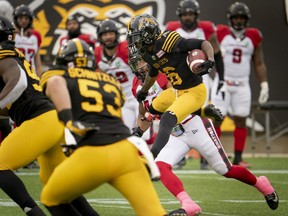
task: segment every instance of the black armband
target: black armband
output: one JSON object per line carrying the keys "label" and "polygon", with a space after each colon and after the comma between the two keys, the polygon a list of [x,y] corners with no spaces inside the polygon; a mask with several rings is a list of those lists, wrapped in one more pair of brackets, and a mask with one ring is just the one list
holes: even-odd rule
{"label": "black armband", "polygon": [[137,137],[142,137],[142,136],[144,132],[144,131],[139,128],[141,127],[136,127],[132,129],[132,135],[139,136]]}
{"label": "black armband", "polygon": [[215,63],[216,69],[218,73],[219,77],[219,81],[224,80],[224,65],[222,55],[220,50],[217,54],[214,54]]}
{"label": "black armband", "polygon": [[59,112],[58,113],[58,119],[64,123],[65,126],[67,122],[73,119],[72,110],[70,109],[65,109]]}

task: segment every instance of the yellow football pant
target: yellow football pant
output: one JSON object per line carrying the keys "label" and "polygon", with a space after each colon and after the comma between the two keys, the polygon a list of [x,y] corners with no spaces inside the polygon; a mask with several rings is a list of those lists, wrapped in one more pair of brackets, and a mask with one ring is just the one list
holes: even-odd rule
{"label": "yellow football pant", "polygon": [[134,209],[136,215],[143,216],[164,216],[166,213],[161,204],[145,167],[138,154],[138,150],[126,139],[106,146],[85,146],[78,149],[68,158],[56,168],[54,172],[43,189],[41,196],[41,202],[47,206],[53,206],[70,202],[77,197],[94,189],[104,183],[108,183],[118,190],[130,203]]}
{"label": "yellow football pant", "polygon": [[58,121],[57,112],[54,110],[45,113],[30,120],[23,122],[20,126],[15,128],[2,142],[0,148],[0,170],[16,170],[26,165],[34,160],[38,157],[38,160],[40,168],[40,177],[43,184],[45,184],[52,173],[55,167],[59,164],[66,158],[62,151],[60,144],[64,142],[64,126]]}
{"label": "yellow football pant", "polygon": [[191,88],[183,90],[178,90],[171,88],[169,88],[160,93],[153,101],[152,104],[153,108],[157,111],[163,113],[166,111],[172,111],[176,115],[178,122],[176,123],[179,123],[185,119],[188,115],[196,111],[201,108],[204,104],[207,96],[206,86],[202,83],[192,88]]}

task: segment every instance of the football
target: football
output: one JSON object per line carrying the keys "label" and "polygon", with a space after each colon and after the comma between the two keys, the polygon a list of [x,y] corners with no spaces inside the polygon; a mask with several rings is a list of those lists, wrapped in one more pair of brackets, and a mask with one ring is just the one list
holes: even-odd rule
{"label": "football", "polygon": [[188,53],[186,60],[187,64],[191,71],[195,73],[200,72],[196,70],[197,66],[206,61],[207,59],[206,55],[202,50],[198,49],[196,49],[192,50],[192,51]]}

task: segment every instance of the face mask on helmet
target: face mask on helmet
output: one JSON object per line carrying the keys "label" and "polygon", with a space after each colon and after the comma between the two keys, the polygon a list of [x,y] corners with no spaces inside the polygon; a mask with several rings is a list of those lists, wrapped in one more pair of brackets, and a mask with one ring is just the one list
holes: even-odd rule
{"label": "face mask on helmet", "polygon": [[128,27],[127,39],[129,46],[134,46],[142,52],[144,52],[147,50],[147,46],[152,45],[154,44],[161,33],[158,22],[157,21],[153,16],[146,14],[142,14],[144,15],[140,15],[133,18],[132,19],[129,24]]}
{"label": "face mask on helmet", "polygon": [[182,0],[179,4],[177,9],[176,11],[176,15],[179,16],[181,22],[183,26],[187,29],[192,29],[196,26],[198,21],[198,17],[200,13],[200,7],[197,1],[195,0]]}
{"label": "face mask on helmet", "polygon": [[58,52],[56,58],[56,62],[55,60],[54,65],[60,66],[64,66],[70,68],[82,68],[86,69],[95,70],[95,59],[94,55],[93,48],[91,47],[85,42],[77,38],[74,39],[70,40],[65,44],[66,45],[61,46]]}
{"label": "face mask on helmet", "polygon": [[137,52],[132,54],[129,53],[129,59],[128,63],[132,71],[138,79],[144,82],[146,75],[149,70],[150,67],[149,66],[142,58],[140,54]]}
{"label": "face mask on helmet", "polygon": [[247,27],[249,24],[249,20],[251,17],[250,11],[248,7],[248,6],[243,3],[239,2],[236,2],[229,7],[228,10],[227,16],[229,25],[235,30],[238,31],[240,31]]}
{"label": "face mask on helmet", "polygon": [[15,36],[15,28],[11,21],[10,21],[6,18],[2,16],[0,16],[0,42],[7,41],[9,41],[14,42]]}
{"label": "face mask on helmet", "polygon": [[[104,20],[104,21],[100,23],[97,27],[96,34],[97,32],[97,37],[99,41],[105,48],[110,49],[114,49],[118,44],[119,34],[117,26],[115,21],[111,20]],[[115,33],[115,37],[114,41],[112,41],[108,43],[102,39],[102,35],[108,32],[113,32]]]}
{"label": "face mask on helmet", "polygon": [[[13,14],[13,18],[14,22],[17,27],[17,28],[22,29],[24,29],[24,31],[29,30],[27,29],[31,28],[33,21],[34,16],[32,12],[27,5],[22,4],[22,5],[17,6],[14,11]],[[27,16],[29,19],[29,21],[27,25],[25,26],[20,26],[18,22],[18,17],[20,17],[21,16]]]}

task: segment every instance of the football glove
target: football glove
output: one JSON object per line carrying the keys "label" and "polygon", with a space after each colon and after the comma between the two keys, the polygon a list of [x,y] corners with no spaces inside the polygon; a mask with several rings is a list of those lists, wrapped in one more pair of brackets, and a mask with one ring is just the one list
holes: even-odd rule
{"label": "football glove", "polygon": [[140,103],[145,100],[148,95],[148,92],[142,92],[140,89],[136,94],[136,98],[139,103]]}
{"label": "football glove", "polygon": [[92,123],[87,123],[80,121],[73,121],[71,120],[67,122],[65,126],[67,128],[73,133],[80,136],[85,136],[87,132],[92,131],[98,131],[100,128],[94,124]]}
{"label": "football glove", "polygon": [[260,93],[258,100],[259,103],[262,104],[267,102],[269,97],[269,90],[268,83],[269,82],[265,81],[260,84],[261,88]]}
{"label": "football glove", "polygon": [[142,136],[144,132],[144,131],[139,128],[141,127],[136,127],[132,129],[132,135],[139,137],[143,137]]}
{"label": "football glove", "polygon": [[225,82],[224,80],[219,80],[216,93],[218,96],[218,93],[221,93],[223,101],[225,100],[225,93],[226,89]]}
{"label": "football glove", "polygon": [[200,68],[202,69],[201,72],[200,72],[196,75],[202,76],[211,72],[215,63],[216,62],[209,60],[207,60],[204,62],[197,66],[199,67],[196,68]]}
{"label": "football glove", "polygon": [[152,114],[149,112],[145,112],[145,114],[141,119],[141,121],[152,122],[159,116],[157,115]]}

